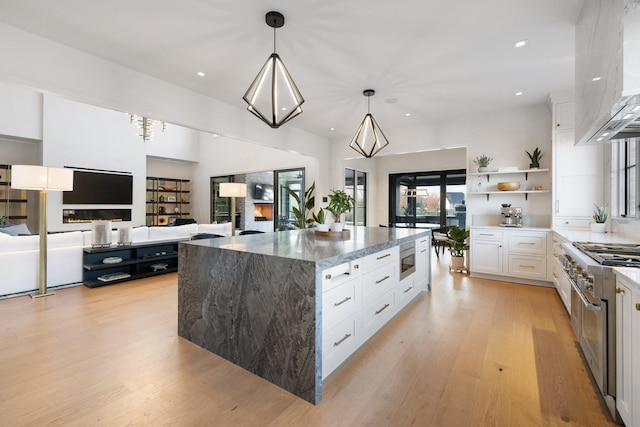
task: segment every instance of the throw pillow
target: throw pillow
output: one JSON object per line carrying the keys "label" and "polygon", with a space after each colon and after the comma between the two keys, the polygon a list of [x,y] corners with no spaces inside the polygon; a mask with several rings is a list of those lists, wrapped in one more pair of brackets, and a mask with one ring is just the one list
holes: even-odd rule
{"label": "throw pillow", "polygon": [[13,236],[24,235],[31,235],[31,233],[26,225],[27,224],[19,224],[17,225],[13,225],[5,227],[0,227],[0,232]]}

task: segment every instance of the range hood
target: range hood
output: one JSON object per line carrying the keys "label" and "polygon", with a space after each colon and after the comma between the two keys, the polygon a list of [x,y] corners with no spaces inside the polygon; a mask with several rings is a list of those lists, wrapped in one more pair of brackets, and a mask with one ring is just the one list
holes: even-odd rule
{"label": "range hood", "polygon": [[584,0],[582,13],[576,28],[576,137],[578,145],[598,143],[623,139],[640,137],[640,0]]}

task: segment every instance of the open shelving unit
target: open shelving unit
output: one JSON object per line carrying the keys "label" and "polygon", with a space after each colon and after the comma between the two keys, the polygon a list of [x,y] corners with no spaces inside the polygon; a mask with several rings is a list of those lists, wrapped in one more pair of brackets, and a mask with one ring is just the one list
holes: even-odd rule
{"label": "open shelving unit", "polygon": [[[512,175],[523,175],[526,182],[529,178],[529,174],[549,173],[549,169],[527,169],[523,170],[490,171],[485,172],[469,173],[470,177],[486,177],[487,184],[491,183],[491,176]],[[491,195],[501,195],[524,194],[526,201],[529,194],[544,193],[549,193],[550,189],[524,190],[519,190],[505,191],[494,189],[494,186],[486,185],[481,191],[470,191],[469,195],[486,195],[488,201]]]}
{"label": "open shelving unit", "polygon": [[4,217],[13,224],[26,223],[28,218],[27,211],[27,201],[26,190],[12,189],[11,186],[11,165],[0,165],[0,216]]}
{"label": "open shelving unit", "polygon": [[146,224],[149,226],[159,226],[168,225],[173,222],[176,218],[190,217],[190,181],[185,179],[166,178],[158,177],[147,177],[146,183],[146,190],[147,194],[146,203],[147,207],[146,214]]}

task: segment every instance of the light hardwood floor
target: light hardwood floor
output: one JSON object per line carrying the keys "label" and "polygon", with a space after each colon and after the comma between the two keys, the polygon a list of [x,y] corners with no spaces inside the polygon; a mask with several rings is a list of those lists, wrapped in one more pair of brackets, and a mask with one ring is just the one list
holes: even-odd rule
{"label": "light hardwood floor", "polygon": [[439,262],[434,259],[433,292],[424,293],[324,382],[324,400],[315,407],[177,336],[177,274],[173,274],[94,289],[77,287],[60,290],[55,296],[34,300],[28,297],[0,300],[0,426],[124,426],[128,425],[227,426],[603,426],[613,425],[589,378],[578,352],[568,317],[554,289],[470,278],[466,275],[447,272],[448,253]]}

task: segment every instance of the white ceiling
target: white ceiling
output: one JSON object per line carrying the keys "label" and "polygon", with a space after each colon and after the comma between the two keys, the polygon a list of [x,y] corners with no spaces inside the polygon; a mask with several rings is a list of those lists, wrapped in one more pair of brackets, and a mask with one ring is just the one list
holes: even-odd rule
{"label": "white ceiling", "polygon": [[[573,88],[574,28],[583,0],[284,0],[45,0],[0,0],[0,21],[245,109],[242,96],[272,51],[274,31],[264,23],[264,14],[272,9],[284,14],[286,23],[277,33],[277,50],[306,100],[302,114],[287,124],[330,138],[353,133],[367,110],[363,89],[374,88],[377,94],[371,99],[371,111],[383,130],[462,116],[474,115],[545,102],[550,92]],[[527,38],[528,45],[521,49],[512,48],[512,42]],[[197,71],[206,72],[205,78],[196,76]]]}

